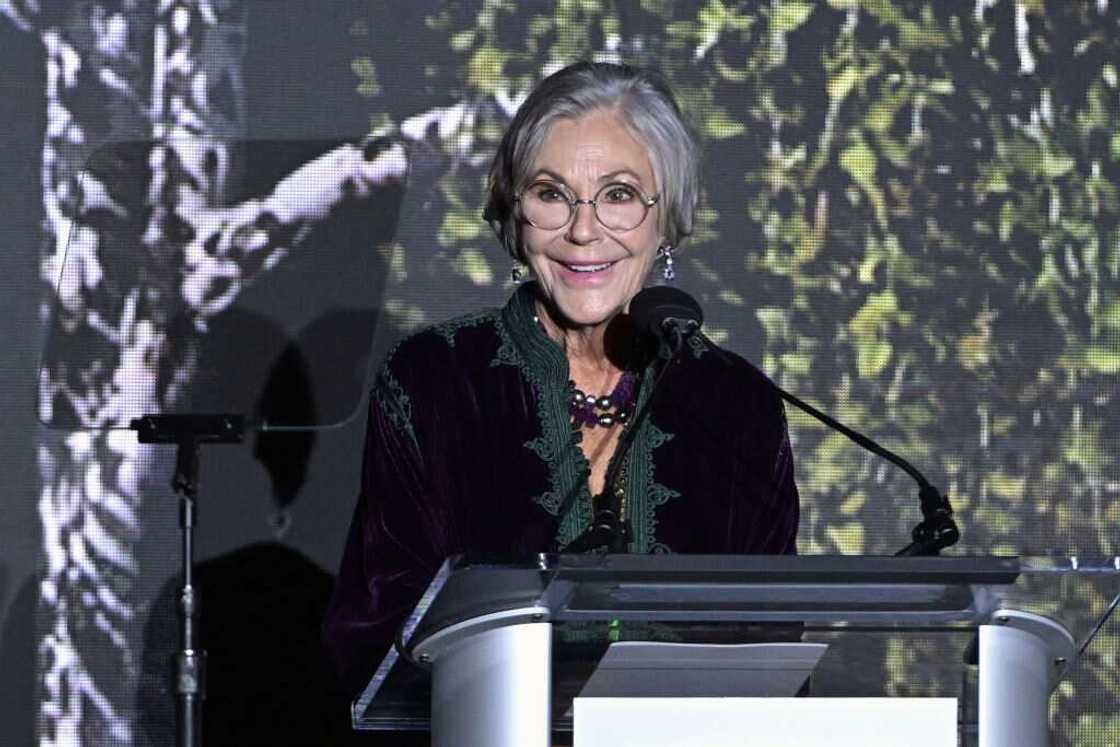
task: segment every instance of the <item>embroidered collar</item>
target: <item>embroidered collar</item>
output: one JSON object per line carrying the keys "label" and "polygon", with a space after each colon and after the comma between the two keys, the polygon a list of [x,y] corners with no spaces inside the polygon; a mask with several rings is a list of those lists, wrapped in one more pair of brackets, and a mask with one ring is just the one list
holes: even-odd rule
{"label": "embroidered collar", "polygon": [[[569,364],[562,347],[551,339],[536,321],[536,287],[534,283],[525,283],[517,289],[499,315],[498,331],[502,341],[495,364],[516,364],[535,390],[542,434],[524,445],[549,464],[550,490],[533,499],[551,514],[558,516],[557,544],[564,546],[579,535],[590,523],[593,511],[589,485],[590,465],[580,446],[581,433],[571,428],[568,401]],[[639,553],[668,550],[655,541],[655,507],[678,494],[654,482],[653,450],[671,439],[672,435],[659,431],[651,417],[640,424],[631,448],[625,483],[625,499],[634,534],[630,550]],[[642,372],[637,407],[641,407],[650,394],[655,368],[648,364]]]}

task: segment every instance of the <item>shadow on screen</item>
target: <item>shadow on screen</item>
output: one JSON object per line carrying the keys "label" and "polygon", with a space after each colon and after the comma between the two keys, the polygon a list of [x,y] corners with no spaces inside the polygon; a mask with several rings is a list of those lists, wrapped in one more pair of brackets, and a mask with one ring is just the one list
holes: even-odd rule
{"label": "shadow on screen", "polygon": [[[0,671],[3,677],[3,686],[0,690],[0,734],[5,745],[35,745],[35,723],[38,710],[36,703],[36,654],[38,643],[36,632],[36,621],[38,605],[39,575],[34,573],[22,584],[9,605],[3,628],[0,632]],[[0,567],[0,587],[8,571]]]}
{"label": "shadow on screen", "polygon": [[[209,745],[348,745],[410,747],[429,744],[427,734],[357,734],[350,729],[348,698],[340,691],[320,644],[319,631],[334,579],[300,552],[273,542],[246,547],[199,564],[196,579],[201,601],[200,638],[207,655],[207,694],[203,715],[203,743]],[[154,602],[146,629],[136,705],[136,745],[175,745],[176,723],[170,661],[179,646],[176,606],[180,578],[173,578],[164,585]]]}
{"label": "shadow on screen", "polygon": [[199,350],[198,374],[191,385],[190,408],[197,412],[231,412],[251,415],[282,431],[264,430],[256,432],[253,454],[270,475],[276,506],[284,509],[294,502],[303,484],[319,426],[344,422],[355,414],[364,396],[372,335],[378,315],[371,309],[332,309],[312,321],[291,340],[286,338],[283,327],[268,317],[248,309],[234,308],[214,321],[211,333],[203,340]]}
{"label": "shadow on screen", "polygon": [[[333,578],[304,556],[282,545],[269,543],[246,547],[197,565],[197,581],[201,602],[200,638],[207,655],[206,699],[203,714],[204,744],[253,745],[352,744],[345,700],[333,695],[332,679],[319,645],[319,624],[329,596]],[[138,744],[175,745],[175,696],[171,686],[171,657],[179,646],[176,603],[180,578],[173,578],[164,585],[154,603],[147,626],[137,698]]]}

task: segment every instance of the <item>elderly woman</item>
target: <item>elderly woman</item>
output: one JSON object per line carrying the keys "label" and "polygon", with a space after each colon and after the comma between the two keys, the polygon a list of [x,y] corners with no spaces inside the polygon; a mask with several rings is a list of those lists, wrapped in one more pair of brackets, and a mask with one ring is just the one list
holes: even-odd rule
{"label": "elderly woman", "polygon": [[[442,323],[405,339],[388,357],[372,393],[360,496],[325,626],[325,641],[351,692],[361,689],[443,559],[462,551],[516,557],[563,547],[581,534],[591,520],[612,459],[622,460],[610,489],[629,525],[629,553],[792,553],[798,522],[798,500],[783,408],[759,370],[697,336],[660,380],[646,418],[633,417],[651,394],[658,359],[629,323],[627,308],[657,265],[671,278],[672,252],[691,231],[697,195],[697,148],[667,85],[649,72],[614,64],[578,63],[549,76],[529,96],[510,125],[492,165],[486,218],[518,264],[529,267],[530,280],[519,285],[506,305]],[[636,429],[626,453],[615,453],[631,421]]]}

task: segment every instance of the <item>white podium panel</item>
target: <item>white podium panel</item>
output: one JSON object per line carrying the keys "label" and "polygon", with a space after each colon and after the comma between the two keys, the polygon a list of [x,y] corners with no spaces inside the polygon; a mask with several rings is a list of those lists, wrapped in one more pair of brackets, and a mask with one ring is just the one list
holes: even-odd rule
{"label": "white podium panel", "polygon": [[549,743],[549,700],[551,625],[530,622],[491,629],[454,643],[435,660],[432,679],[432,747],[546,747]]}
{"label": "white podium panel", "polygon": [[576,698],[574,706],[574,747],[747,747],[957,747],[957,700],[948,698],[707,698]]}

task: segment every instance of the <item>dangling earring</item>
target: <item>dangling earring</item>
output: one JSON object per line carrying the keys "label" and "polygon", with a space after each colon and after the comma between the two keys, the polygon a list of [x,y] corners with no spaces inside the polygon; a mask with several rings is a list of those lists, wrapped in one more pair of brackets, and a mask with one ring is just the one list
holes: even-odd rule
{"label": "dangling earring", "polygon": [[510,278],[514,284],[520,284],[523,278],[522,266],[520,262],[514,259],[510,272]]}
{"label": "dangling earring", "polygon": [[674,265],[673,249],[671,245],[666,244],[658,247],[657,254],[663,261],[662,275],[666,282],[671,282],[675,280],[676,276]]}

